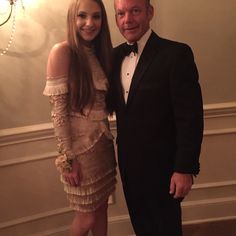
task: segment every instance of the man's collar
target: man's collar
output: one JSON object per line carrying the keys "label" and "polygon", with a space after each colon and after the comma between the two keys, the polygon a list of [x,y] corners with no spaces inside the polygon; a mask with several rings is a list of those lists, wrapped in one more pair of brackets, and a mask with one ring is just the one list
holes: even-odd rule
{"label": "man's collar", "polygon": [[[138,53],[140,56],[148,40],[151,35],[152,31],[150,27],[143,36],[137,41],[138,47]],[[128,43],[127,41],[127,44],[131,44],[133,43]]]}

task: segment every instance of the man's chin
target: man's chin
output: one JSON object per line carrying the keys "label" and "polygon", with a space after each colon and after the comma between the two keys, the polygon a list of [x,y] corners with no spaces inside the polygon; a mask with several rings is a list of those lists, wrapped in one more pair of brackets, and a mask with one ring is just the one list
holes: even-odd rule
{"label": "man's chin", "polygon": [[125,39],[130,43],[135,42],[138,40],[136,36],[131,34],[124,34]]}

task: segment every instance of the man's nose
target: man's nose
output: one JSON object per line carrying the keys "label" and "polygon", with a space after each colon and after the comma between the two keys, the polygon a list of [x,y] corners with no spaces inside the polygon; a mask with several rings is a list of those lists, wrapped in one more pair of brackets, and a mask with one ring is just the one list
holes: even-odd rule
{"label": "man's nose", "polygon": [[133,21],[132,20],[132,14],[130,12],[126,12],[125,15],[124,19],[126,23],[129,22]]}

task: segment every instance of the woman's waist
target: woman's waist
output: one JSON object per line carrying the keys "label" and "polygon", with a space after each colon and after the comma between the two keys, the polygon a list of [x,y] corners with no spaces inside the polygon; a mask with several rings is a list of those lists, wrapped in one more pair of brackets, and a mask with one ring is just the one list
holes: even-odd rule
{"label": "woman's waist", "polygon": [[72,149],[75,154],[80,154],[85,152],[91,149],[101,138],[112,141],[113,140],[113,136],[109,129],[96,129],[98,130],[93,130],[90,132],[85,133],[87,134],[82,135],[78,135],[72,136]]}
{"label": "woman's waist", "polygon": [[84,113],[71,111],[69,115],[70,115],[71,118],[77,118],[86,120],[94,122],[95,121],[102,121],[107,119],[108,117],[108,112],[102,109],[100,110],[92,110],[86,109],[82,112]]}
{"label": "woman's waist", "polygon": [[92,120],[88,119],[78,116],[71,116],[70,119],[71,133],[72,137],[88,137],[98,133],[109,133],[110,131],[108,118],[106,117],[100,120]]}

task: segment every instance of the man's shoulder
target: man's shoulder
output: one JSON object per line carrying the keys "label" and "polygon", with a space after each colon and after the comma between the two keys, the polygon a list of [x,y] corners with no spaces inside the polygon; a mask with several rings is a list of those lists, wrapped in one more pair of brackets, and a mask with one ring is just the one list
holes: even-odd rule
{"label": "man's shoulder", "polygon": [[156,35],[159,41],[159,44],[162,49],[170,51],[191,51],[191,48],[187,43],[167,38],[159,37],[161,36]]}
{"label": "man's shoulder", "polygon": [[161,46],[173,48],[190,48],[190,47],[187,43],[178,41],[174,39],[167,38],[161,37],[158,35],[154,33],[152,37],[155,37],[157,41],[160,41],[158,42],[162,45]]}
{"label": "man's shoulder", "polygon": [[163,56],[168,58],[168,60],[184,60],[188,59],[189,60],[193,60],[194,58],[193,50],[192,49],[187,43],[165,38],[162,38],[158,36],[159,38],[159,42],[157,47],[159,51],[159,56]]}

